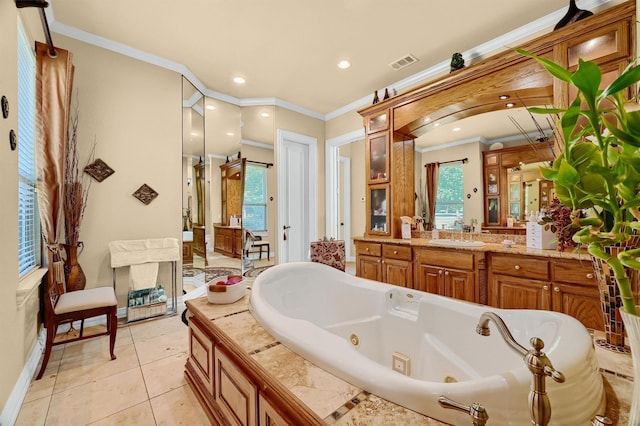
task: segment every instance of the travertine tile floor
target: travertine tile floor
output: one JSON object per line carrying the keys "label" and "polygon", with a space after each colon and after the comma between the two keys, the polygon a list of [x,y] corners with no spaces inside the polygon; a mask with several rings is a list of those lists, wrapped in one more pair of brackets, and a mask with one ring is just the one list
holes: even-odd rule
{"label": "travertine tile floor", "polygon": [[187,327],[181,322],[180,315],[119,327],[115,348],[116,360],[111,361],[108,352],[108,336],[101,337],[54,347],[47,369],[41,380],[32,382],[15,425],[206,425],[210,424],[194,395],[184,380],[183,373],[188,351],[187,342]]}

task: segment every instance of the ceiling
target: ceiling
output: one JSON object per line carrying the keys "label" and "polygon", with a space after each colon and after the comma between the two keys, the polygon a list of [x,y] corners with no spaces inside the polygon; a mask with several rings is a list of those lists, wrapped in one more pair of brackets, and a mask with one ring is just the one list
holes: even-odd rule
{"label": "ceiling", "polygon": [[[145,54],[183,65],[208,90],[240,100],[267,98],[305,111],[320,118],[331,118],[347,107],[361,108],[377,89],[381,97],[385,87],[400,92],[420,83],[420,78],[434,78],[433,72],[446,73],[452,53],[462,51],[467,64],[490,47],[501,48],[509,43],[509,38],[498,38],[510,32],[513,40],[524,37],[533,31],[546,31],[566,13],[568,0],[547,0],[543,2],[502,0],[432,2],[423,0],[273,0],[269,1],[245,0],[183,0],[179,1],[157,0],[51,0],[47,10],[55,44],[57,32],[76,38],[133,48]],[[408,54],[413,54],[419,61],[395,72],[388,64]],[[610,0],[582,0],[577,6],[591,10]],[[346,70],[339,69],[336,64],[345,58],[353,64]],[[232,78],[239,75],[247,79],[244,85],[233,84]]]}

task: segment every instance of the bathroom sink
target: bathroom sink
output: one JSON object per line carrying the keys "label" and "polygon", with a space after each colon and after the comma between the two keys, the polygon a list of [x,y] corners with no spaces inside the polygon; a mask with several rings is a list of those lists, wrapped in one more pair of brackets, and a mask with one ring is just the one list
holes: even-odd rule
{"label": "bathroom sink", "polygon": [[451,247],[480,247],[485,246],[485,243],[481,241],[469,241],[465,240],[465,241],[446,239],[433,239],[428,241],[430,245],[433,245]]}

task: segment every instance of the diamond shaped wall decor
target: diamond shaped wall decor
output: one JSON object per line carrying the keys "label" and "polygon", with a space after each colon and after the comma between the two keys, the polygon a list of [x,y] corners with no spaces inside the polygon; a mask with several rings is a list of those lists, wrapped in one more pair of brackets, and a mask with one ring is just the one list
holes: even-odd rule
{"label": "diamond shaped wall decor", "polygon": [[144,184],[135,191],[132,195],[144,204],[147,205],[153,201],[159,194],[154,190],[146,184]]}
{"label": "diamond shaped wall decor", "polygon": [[101,159],[96,159],[93,163],[89,164],[84,168],[84,172],[90,175],[94,179],[99,182],[101,182],[116,172]]}

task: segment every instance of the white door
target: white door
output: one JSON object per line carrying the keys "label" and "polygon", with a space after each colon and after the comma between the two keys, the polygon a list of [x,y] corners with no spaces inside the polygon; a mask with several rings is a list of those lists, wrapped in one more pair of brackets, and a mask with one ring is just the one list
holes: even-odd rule
{"label": "white door", "polygon": [[279,212],[278,225],[279,263],[283,263],[309,260],[309,252],[310,242],[316,240],[317,228],[317,216],[316,212],[317,186],[315,161],[316,139],[286,131],[278,130],[278,208]]}
{"label": "white door", "polygon": [[338,238],[345,241],[346,252],[345,254],[347,259],[351,259],[351,226],[350,222],[351,218],[351,189],[350,171],[351,165],[350,158],[340,156],[339,159],[340,164],[339,185],[339,209],[338,214],[339,234]]}

